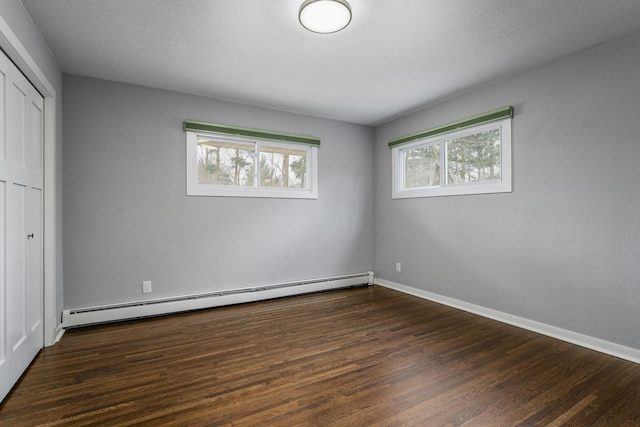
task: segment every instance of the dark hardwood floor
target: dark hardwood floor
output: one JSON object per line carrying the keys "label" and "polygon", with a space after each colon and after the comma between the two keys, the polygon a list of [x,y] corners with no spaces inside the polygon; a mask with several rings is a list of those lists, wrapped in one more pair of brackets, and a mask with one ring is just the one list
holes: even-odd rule
{"label": "dark hardwood floor", "polygon": [[138,321],[68,331],[58,345],[43,350],[0,408],[0,426],[215,426],[533,426],[640,426],[640,365],[376,286],[315,294]]}

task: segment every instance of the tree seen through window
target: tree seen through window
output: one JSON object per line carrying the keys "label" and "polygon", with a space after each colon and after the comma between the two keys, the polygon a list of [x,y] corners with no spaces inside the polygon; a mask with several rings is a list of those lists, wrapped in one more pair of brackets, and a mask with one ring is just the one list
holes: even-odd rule
{"label": "tree seen through window", "polygon": [[256,144],[200,138],[197,143],[198,183],[212,185],[234,186],[294,188],[306,189],[306,165],[307,153],[305,149],[284,148],[275,146],[263,145],[259,146],[259,180],[256,180]]}

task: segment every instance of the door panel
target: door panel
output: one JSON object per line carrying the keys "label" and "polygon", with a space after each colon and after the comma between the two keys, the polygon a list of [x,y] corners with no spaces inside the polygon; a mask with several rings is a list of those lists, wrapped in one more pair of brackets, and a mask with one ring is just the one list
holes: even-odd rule
{"label": "door panel", "polygon": [[[39,329],[38,337],[42,337],[43,329],[43,277],[42,214],[43,209],[42,202],[42,190],[35,188],[28,189],[28,205],[29,210],[26,215],[28,219],[27,224],[28,235],[27,239],[26,276],[26,310],[28,333],[32,334]],[[42,345],[38,346],[38,350]]]}
{"label": "door panel", "polygon": [[30,171],[38,176],[35,177],[34,186],[42,188],[43,178],[43,140],[44,132],[43,101],[39,94],[33,94],[35,88],[31,93],[37,97],[31,100],[28,114],[29,124],[27,128],[28,140],[29,141],[27,151],[29,155],[28,163]]}
{"label": "door panel", "polygon": [[42,97],[6,56],[0,51],[0,304],[2,309],[0,313],[0,401],[4,398],[43,346],[43,120],[44,102]]}
{"label": "door panel", "polygon": [[8,74],[10,61],[8,59],[1,51],[0,54],[0,168],[4,165],[6,157],[6,141],[5,137],[6,133],[5,121],[6,113],[5,114],[6,106],[6,89],[9,78]]}
{"label": "door panel", "polygon": [[7,217],[9,225],[8,231],[7,272],[8,283],[7,296],[8,308],[7,306],[8,346],[11,352],[15,352],[25,340],[27,336],[26,311],[26,265],[25,261],[26,255],[26,239],[22,238],[26,235],[26,186],[14,183],[9,188]]}
{"label": "door panel", "polygon": [[3,398],[11,388],[8,344],[7,309],[8,305],[7,298],[7,287],[6,256],[8,223],[6,215],[7,210],[8,176],[8,167],[6,159],[6,89],[8,85],[9,78],[10,62],[6,56],[0,52],[0,308],[3,312],[0,316],[0,398]]}
{"label": "door panel", "polygon": [[[0,270],[0,308],[6,313],[7,303],[6,305],[7,279],[5,263],[5,245],[6,239],[5,230],[7,230],[6,209],[6,181],[0,181]],[[7,315],[0,315],[0,396],[4,396],[3,392],[5,387],[5,378],[8,374],[7,361],[7,341],[5,337]]]}
{"label": "door panel", "polygon": [[6,112],[7,142],[7,159],[10,166],[15,166],[22,169],[26,166],[26,147],[27,139],[26,135],[27,125],[28,90],[29,82],[18,72],[14,72],[15,66],[10,63],[9,83],[7,93]]}

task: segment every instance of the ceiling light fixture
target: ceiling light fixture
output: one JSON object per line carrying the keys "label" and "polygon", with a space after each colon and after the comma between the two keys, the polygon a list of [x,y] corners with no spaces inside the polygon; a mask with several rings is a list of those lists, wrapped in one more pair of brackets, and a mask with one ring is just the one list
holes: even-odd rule
{"label": "ceiling light fixture", "polygon": [[325,34],[337,32],[345,28],[350,22],[352,17],[349,3],[345,0],[307,0],[302,3],[299,13],[299,21],[305,28],[313,32]]}

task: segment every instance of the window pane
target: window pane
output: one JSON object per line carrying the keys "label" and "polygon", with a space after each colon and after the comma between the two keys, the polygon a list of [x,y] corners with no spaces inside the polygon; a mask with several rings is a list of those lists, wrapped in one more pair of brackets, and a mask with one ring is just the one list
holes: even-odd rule
{"label": "window pane", "polygon": [[446,141],[447,167],[447,183],[451,184],[475,182],[501,180],[501,128],[494,129],[463,137]]}
{"label": "window pane", "polygon": [[261,145],[260,150],[260,186],[269,187],[296,188],[306,188],[306,171],[307,151],[299,149],[283,148]]}
{"label": "window pane", "polygon": [[404,187],[408,189],[411,188],[420,188],[438,186],[440,185],[440,146],[436,144],[416,148],[404,151],[403,155],[404,169],[405,173],[404,180]]}
{"label": "window pane", "polygon": [[198,137],[197,146],[198,172],[198,184],[240,186],[254,186],[254,165],[255,151],[254,144],[211,139]]}

